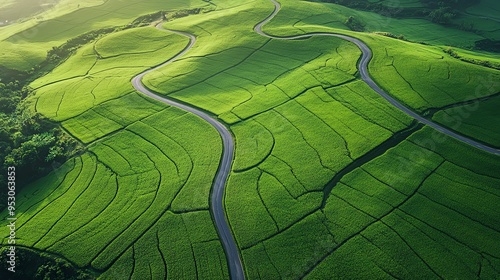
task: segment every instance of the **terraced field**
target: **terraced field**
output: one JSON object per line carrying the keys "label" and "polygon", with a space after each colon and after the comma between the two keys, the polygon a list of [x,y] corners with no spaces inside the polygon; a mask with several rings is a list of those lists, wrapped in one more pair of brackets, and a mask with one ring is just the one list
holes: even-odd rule
{"label": "terraced field", "polygon": [[[105,279],[227,279],[230,274],[227,257],[213,222],[210,192],[223,150],[221,138],[213,127],[195,115],[143,96],[131,84],[132,77],[178,55],[176,60],[144,76],[143,85],[160,95],[200,109],[227,125],[235,140],[235,153],[224,197],[225,213],[241,256],[246,279],[347,279],[456,279],[494,279],[500,276],[500,215],[495,206],[500,202],[500,161],[498,155],[487,153],[420,124],[385,99],[362,80],[357,65],[362,53],[357,46],[341,38],[317,36],[288,41],[262,36],[254,28],[274,10],[271,0],[213,2],[217,7],[209,13],[192,15],[164,23],[165,28],[194,34],[196,41],[188,50],[189,38],[149,26],[112,33],[84,46],[51,73],[31,83],[37,93],[29,99],[31,108],[55,121],[87,147],[85,153],[69,161],[49,175],[25,188],[20,195],[18,233],[20,245],[63,257]],[[472,138],[498,147],[495,126],[499,71],[449,58],[439,46],[429,46],[367,33],[349,32],[342,24],[350,10],[340,6],[283,0],[281,11],[262,29],[270,35],[288,36],[321,31],[355,36],[369,46],[373,54],[368,70],[377,84],[399,101],[421,115],[433,113],[432,119]],[[185,4],[173,3],[173,7],[183,8]],[[453,123],[462,117],[459,128]]]}
{"label": "terraced field", "polygon": [[[78,53],[52,73],[32,84],[38,88],[32,104],[34,109],[60,122],[67,131],[87,145],[89,151],[67,163],[56,172],[28,187],[18,211],[22,213],[17,222],[20,245],[63,255],[80,267],[86,267],[102,273],[101,278],[114,279],[129,275],[134,278],[162,278],[169,266],[169,277],[205,278],[204,274],[219,278],[227,277],[227,268],[223,251],[210,217],[208,200],[212,179],[217,169],[222,148],[216,131],[199,119],[178,109],[149,100],[135,92],[130,82],[130,77],[181,51],[186,43],[186,38],[149,27],[119,32],[82,48]],[[81,72],[67,71],[76,65],[80,66]],[[135,43],[139,39],[147,40],[147,44],[139,45]],[[122,46],[117,49],[114,40],[120,40]],[[184,122],[189,124],[189,132],[183,128]],[[157,248],[152,251],[145,248]]]}
{"label": "terraced field", "polygon": [[56,9],[48,10],[34,19],[14,25],[0,27],[0,65],[9,68],[20,70],[28,70],[45,59],[48,50],[65,42],[69,39],[84,33],[103,28],[127,25],[139,16],[156,12],[178,9],[194,8],[207,6],[206,2],[201,1],[194,3],[179,0],[167,1],[155,0],[146,2],[137,0],[128,1],[112,0],[107,1],[95,0],[76,3],[74,0],[62,0]]}

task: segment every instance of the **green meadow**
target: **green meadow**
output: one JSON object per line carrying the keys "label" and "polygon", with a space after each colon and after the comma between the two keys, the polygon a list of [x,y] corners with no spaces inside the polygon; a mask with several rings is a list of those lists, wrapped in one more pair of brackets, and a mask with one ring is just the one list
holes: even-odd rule
{"label": "green meadow", "polygon": [[[0,65],[25,71],[44,60],[48,50],[86,32],[107,27],[124,26],[143,14],[211,6],[206,12],[163,21],[164,31],[149,25],[106,33],[74,50],[71,56],[50,72],[28,84],[35,92],[22,102],[25,107],[48,118],[81,143],[85,149],[46,176],[22,188],[18,194],[16,231],[18,245],[64,258],[77,267],[91,271],[96,279],[229,279],[228,263],[210,211],[211,190],[224,148],[220,137],[212,126],[195,115],[154,100],[133,89],[131,78],[173,57],[186,48],[190,39],[166,30],[179,30],[195,35],[196,44],[175,61],[145,75],[144,85],[158,94],[203,110],[224,124],[234,137],[235,152],[224,196],[225,213],[241,257],[246,279],[497,279],[500,275],[500,216],[497,207],[500,201],[500,158],[463,143],[415,122],[361,81],[357,65],[362,52],[353,44],[336,37],[318,36],[297,40],[270,39],[257,34],[253,28],[274,10],[270,0],[234,1],[108,1],[66,13],[56,5],[51,12],[61,14],[19,32],[27,23],[0,27]],[[449,45],[463,57],[498,62],[499,54],[466,49],[492,34],[468,32],[422,19],[396,19],[332,4],[303,1],[281,0],[282,10],[263,30],[271,35],[288,36],[313,32],[333,32],[360,38],[374,53],[368,69],[376,84],[407,107],[464,135],[499,148],[499,70],[460,60],[444,52]],[[467,10],[469,16],[495,17],[496,1],[485,1]],[[353,32],[344,24],[351,15],[366,24],[366,32]],[[419,0],[398,1],[405,7],[422,7]],[[0,229],[2,246],[8,246],[8,228]],[[396,39],[374,32],[385,32],[404,36],[407,40]],[[393,8],[395,1],[376,1]],[[30,30],[37,30],[29,39],[22,34]],[[9,217],[5,209],[0,218]]]}

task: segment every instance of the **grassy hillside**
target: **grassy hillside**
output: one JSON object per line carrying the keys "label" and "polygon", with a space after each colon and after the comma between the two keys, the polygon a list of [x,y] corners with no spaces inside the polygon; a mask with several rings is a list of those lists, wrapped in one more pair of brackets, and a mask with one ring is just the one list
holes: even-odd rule
{"label": "grassy hillside", "polygon": [[[386,104],[360,82],[348,79],[358,58],[343,53],[334,39],[317,38],[299,41],[275,42],[260,38],[261,44],[237,56],[232,52],[217,49],[216,55],[211,55],[217,41],[203,38],[227,38],[228,28],[222,22],[194,21],[196,28],[180,19],[171,26],[197,34],[200,45],[170,68],[147,76],[147,86],[208,110],[230,123],[237,142],[234,172],[229,181],[226,203],[229,218],[242,253],[249,278],[294,278],[306,276],[323,279],[331,276],[332,271],[339,277],[381,278],[390,275],[397,278],[413,276],[422,277],[466,278],[474,276],[480,266],[490,267],[479,276],[489,278],[488,273],[496,274],[497,266],[488,264],[499,257],[493,249],[483,256],[479,252],[493,245],[499,229],[490,229],[496,217],[492,208],[484,209],[479,219],[468,211],[482,203],[469,197],[462,197],[463,201],[451,204],[455,200],[445,192],[435,193],[434,187],[449,183],[449,178],[470,169],[478,173],[483,167],[490,170],[486,177],[479,176],[469,188],[480,197],[484,188],[495,193],[498,180],[499,161],[495,156],[479,155],[473,149],[438,135],[427,129],[401,142],[390,142],[393,148],[336,181],[329,181],[344,168],[357,165],[359,157],[388,140],[392,134],[409,126],[409,120]],[[371,46],[375,57],[371,70],[378,82],[402,100],[421,110],[435,106],[452,104],[467,98],[468,92],[482,83],[481,76],[498,75],[497,71],[448,58],[445,65],[436,61],[445,59],[441,48],[400,41],[377,35],[356,35]],[[283,65],[289,64],[287,57],[302,58],[302,45],[307,45],[308,54],[324,44],[330,48],[325,62],[322,55],[304,65],[283,74],[273,65],[261,69],[254,66],[263,51],[267,58],[260,61],[270,64],[270,54],[286,55],[278,61]],[[285,35],[317,30],[328,31],[318,23],[300,26],[289,15],[299,13],[300,9],[290,3],[278,24],[274,21],[265,29],[274,34]],[[404,78],[383,71],[393,68],[387,61],[393,57],[401,61],[397,69],[410,73],[431,67],[432,74],[410,76],[419,87],[424,87],[428,102],[411,101],[412,84],[396,88]],[[457,237],[457,229],[469,224],[466,235],[487,234],[489,239],[477,241]],[[482,166],[466,165],[454,153],[478,159]],[[250,25],[237,31],[254,44]],[[419,210],[418,205],[425,205],[439,212],[431,217]],[[422,232],[418,240],[407,234],[413,227]],[[229,91],[230,85],[246,89],[251,95],[240,95],[238,89]],[[432,86],[438,85],[453,91],[453,96],[445,94]],[[248,100],[248,109],[241,111],[240,98]],[[493,194],[485,204],[491,207],[498,197]],[[439,222],[450,214],[452,219],[445,227]],[[228,48],[242,43],[238,40],[225,42]],[[352,256],[352,251],[361,251],[369,247],[369,252]],[[261,102],[258,93],[264,89],[266,98]],[[465,265],[459,272],[446,268]],[[312,73],[328,70],[327,75],[316,76]],[[276,85],[280,90],[277,94],[270,85]],[[463,178],[457,181],[458,185],[467,184]],[[241,23],[241,11],[235,10]],[[360,54],[353,48],[348,54]],[[233,15],[225,14],[229,23]],[[445,255],[442,250],[454,252]],[[480,92],[484,96],[493,92]],[[218,96],[225,96],[223,103]],[[425,238],[435,243],[426,243]],[[337,80],[345,76],[348,80]],[[295,75],[300,69],[303,74]]]}
{"label": "grassy hillside", "polygon": [[0,65],[8,68],[20,70],[28,70],[45,59],[48,50],[52,48],[60,45],[69,39],[89,31],[109,27],[126,25],[139,16],[156,12],[177,9],[193,8],[208,5],[202,1],[197,1],[192,5],[188,2],[178,0],[165,2],[158,0],[145,2],[136,0],[132,1],[110,0],[91,7],[80,6],[79,10],[69,13],[59,12],[54,17],[49,20],[40,20],[28,28],[20,30],[19,25],[5,27],[0,29],[0,50]]}
{"label": "grassy hillside", "polygon": [[[223,205],[240,252],[247,279],[371,279],[394,278],[494,279],[500,276],[500,217],[496,207],[500,201],[500,159],[417,124],[362,82],[356,66],[362,52],[354,45],[337,37],[316,37],[299,40],[268,39],[254,32],[255,25],[273,11],[270,0],[236,1],[151,2],[141,3],[110,0],[97,8],[88,8],[47,23],[47,30],[21,44],[15,55],[22,56],[24,47],[38,46],[45,51],[50,45],[91,29],[124,24],[139,14],[161,10],[214,5],[212,12],[192,15],[163,23],[165,28],[195,34],[196,45],[176,61],[145,76],[144,84],[153,91],[202,109],[227,124],[237,145]],[[130,78],[178,54],[189,43],[186,37],[144,26],[108,34],[83,46],[52,72],[30,84],[36,91],[26,102],[31,108],[58,123],[85,146],[85,151],[19,193],[17,232],[20,245],[60,256],[99,275],[99,279],[228,279],[226,258],[209,212],[210,190],[223,148],[217,132],[208,124],[193,115],[149,99],[133,89]],[[263,29],[268,33],[283,36],[319,31],[347,34],[363,40],[374,53],[369,69],[375,81],[389,93],[422,115],[435,110],[434,119],[474,138],[497,146],[496,116],[499,70],[458,60],[443,51],[446,44],[466,45],[485,37],[417,20],[397,20],[336,5],[285,0],[279,15]],[[371,33],[351,32],[344,22],[352,15],[367,24],[368,31],[385,31],[434,44],[425,45]],[[7,245],[7,227],[0,230],[3,245]],[[457,127],[453,123],[466,109],[468,113]],[[19,37],[11,37],[0,44],[14,44]],[[477,103],[476,111],[462,108]],[[401,3],[412,7],[416,2],[408,0]],[[92,12],[95,19],[83,21]]]}
{"label": "grassy hillside", "polygon": [[[62,255],[80,267],[86,267],[102,274],[101,279],[114,279],[130,275],[141,278],[148,274],[152,278],[161,278],[168,273],[169,277],[178,278],[180,274],[187,278],[205,277],[225,278],[227,274],[225,258],[208,210],[208,200],[212,179],[217,169],[222,146],[215,130],[199,119],[174,108],[146,99],[134,91],[130,83],[131,77],[173,56],[185,46],[187,38],[157,30],[151,26],[119,32],[85,46],[57,69],[31,84],[38,89],[30,101],[35,110],[54,120],[60,121],[67,131],[87,146],[87,153],[73,159],[50,175],[24,188],[18,209],[17,232],[21,237],[20,245]],[[145,248],[156,248],[153,252]],[[133,43],[142,40],[142,44]]]}

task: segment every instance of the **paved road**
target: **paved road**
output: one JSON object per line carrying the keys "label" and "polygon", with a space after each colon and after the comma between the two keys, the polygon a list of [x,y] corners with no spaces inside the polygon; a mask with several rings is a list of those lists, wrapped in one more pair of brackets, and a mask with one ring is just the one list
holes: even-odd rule
{"label": "paved road", "polygon": [[[136,76],[132,79],[132,84],[136,90],[156,100],[192,113],[200,117],[209,123],[217,130],[221,137],[223,142],[223,152],[219,168],[212,188],[211,201],[211,210],[219,236],[224,248],[228,264],[231,279],[240,280],[245,279],[242,263],[239,254],[239,252],[225,216],[223,201],[225,186],[232,164],[234,149],[234,141],[230,133],[225,126],[204,112],[195,108],[160,95],[155,94],[145,87],[142,82],[143,77],[147,74],[173,62],[190,50],[196,42],[195,36],[185,32],[168,30],[175,33],[190,38],[189,44],[182,51],[172,58],[162,64],[144,72]],[[161,27],[161,23],[156,27],[164,31]]]}
{"label": "paved road", "polygon": [[262,31],[262,27],[271,20],[278,13],[281,8],[280,3],[275,0],[269,0],[274,4],[275,8],[273,12],[264,20],[255,26],[254,30],[259,34],[266,37],[275,39],[288,40],[308,38],[314,36],[328,36],[337,37],[354,43],[362,52],[362,56],[358,66],[362,80],[375,91],[396,107],[411,117],[420,122],[433,128],[438,131],[456,139],[462,142],[492,154],[500,155],[500,150],[486,145],[466,137],[455,132],[421,116],[399,102],[388,94],[377,85],[370,76],[368,70],[368,64],[372,57],[372,53],[369,47],[359,39],[345,35],[340,34],[319,32],[315,33],[310,33],[294,36],[281,37],[268,34]]}

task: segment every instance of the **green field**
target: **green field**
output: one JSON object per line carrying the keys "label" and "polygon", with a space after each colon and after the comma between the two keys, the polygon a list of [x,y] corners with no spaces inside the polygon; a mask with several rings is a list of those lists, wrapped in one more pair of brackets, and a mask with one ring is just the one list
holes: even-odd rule
{"label": "green field", "polygon": [[136,0],[127,2],[118,0],[100,1],[91,1],[86,4],[81,4],[77,11],[67,11],[74,4],[62,5],[60,10],[54,10],[53,20],[49,15],[46,21],[45,17],[30,24],[25,27],[17,25],[4,27],[1,31],[0,36],[1,41],[0,46],[0,65],[9,68],[21,70],[28,70],[45,59],[48,50],[63,43],[69,39],[90,31],[108,27],[122,26],[128,24],[139,16],[156,12],[198,7],[208,5],[201,1],[192,5],[188,2],[178,0],[165,2],[157,0],[145,2]]}
{"label": "green field", "polygon": [[[85,32],[111,26],[122,26],[147,13],[211,6],[210,11],[164,21],[163,28],[187,32],[196,36],[196,43],[181,58],[144,76],[144,85],[153,91],[202,110],[222,122],[230,130],[236,146],[224,197],[226,214],[248,279],[495,279],[500,277],[500,211],[500,158],[463,143],[425,126],[420,126],[361,81],[357,65],[362,52],[353,44],[336,37],[317,36],[299,40],[268,39],[256,33],[253,28],[273,11],[270,0],[236,1],[156,1],[150,2],[109,0],[97,6],[83,8],[40,25],[32,38],[24,38],[22,34],[8,35],[23,24],[0,27],[0,65],[25,70],[44,60],[47,50]],[[187,37],[148,26],[110,32],[80,47],[54,70],[30,83],[35,92],[22,104],[55,122],[81,143],[85,149],[48,175],[24,187],[17,195],[17,244],[66,259],[78,267],[91,270],[98,279],[229,279],[227,259],[210,211],[211,188],[223,151],[221,138],[212,126],[195,115],[150,99],[134,89],[131,78],[177,55],[189,44]],[[286,36],[320,31],[346,34],[361,39],[374,53],[368,69],[376,83],[403,104],[441,124],[471,138],[499,148],[499,70],[461,61],[444,52],[448,45],[465,48],[488,36],[438,25],[423,19],[396,19],[332,4],[302,1],[282,0],[282,11],[263,29],[272,35]],[[456,49],[461,56],[494,62],[500,60],[499,54]],[[466,11],[494,18],[494,1],[485,1],[480,5]],[[366,24],[366,32],[353,32],[343,23],[352,15]],[[400,40],[374,33],[380,31],[404,36],[411,41]],[[1,227],[2,246],[8,246],[8,228]],[[421,1],[398,1],[404,7],[420,7]],[[393,8],[395,1],[376,1]],[[6,209],[0,217],[8,218]]]}
{"label": "green field", "polygon": [[[164,277],[169,266],[169,277],[176,278],[177,274],[189,278],[207,276],[221,278],[228,274],[224,254],[210,218],[208,200],[211,182],[217,168],[222,148],[215,130],[197,118],[179,110],[145,98],[134,91],[129,78],[159,63],[181,50],[187,42],[185,38],[149,27],[115,33],[81,48],[77,53],[49,74],[31,84],[38,89],[30,101],[33,109],[57,121],[72,135],[87,145],[87,152],[65,164],[60,170],[25,188],[22,203],[17,210],[21,214],[17,222],[21,245],[62,255],[80,267],[91,267],[100,273],[102,279],[115,279],[129,273],[140,279],[149,273],[151,278]],[[135,263],[133,271],[127,272],[130,262]],[[189,124],[189,131],[184,130],[183,124]],[[89,248],[84,253],[76,248]],[[90,232],[100,232],[88,238]],[[133,43],[144,39],[144,44]],[[204,149],[199,143],[207,144]],[[116,213],[123,213],[118,219]],[[144,248],[158,248],[153,251]],[[182,262],[177,258],[182,255]],[[148,265],[154,259],[154,264]]]}
{"label": "green field", "polygon": [[500,147],[500,130],[497,125],[500,120],[497,110],[500,103],[500,98],[497,94],[496,96],[488,100],[451,108],[440,111],[432,117],[433,119],[449,127],[451,127],[457,131],[470,137],[475,138],[481,141],[492,145],[496,147]]}

